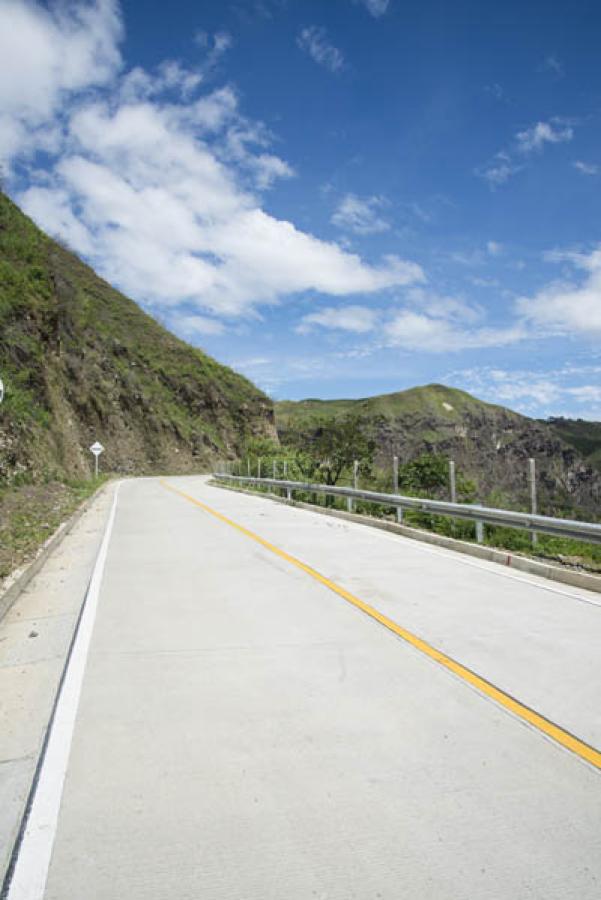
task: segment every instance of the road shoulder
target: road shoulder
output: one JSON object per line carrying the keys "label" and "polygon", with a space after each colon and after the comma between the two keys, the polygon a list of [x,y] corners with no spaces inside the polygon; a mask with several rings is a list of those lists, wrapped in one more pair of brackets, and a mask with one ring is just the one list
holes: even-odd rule
{"label": "road shoulder", "polygon": [[110,509],[115,485],[110,484],[100,492],[49,556],[16,600],[0,624],[0,881],[4,878],[17,837],[68,651]]}

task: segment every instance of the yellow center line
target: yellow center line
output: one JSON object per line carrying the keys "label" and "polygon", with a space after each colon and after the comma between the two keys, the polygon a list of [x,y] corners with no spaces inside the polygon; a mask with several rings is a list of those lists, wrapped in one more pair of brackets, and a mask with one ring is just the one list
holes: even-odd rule
{"label": "yellow center line", "polygon": [[162,481],[164,487],[190,502],[304,572],[336,594],[374,619],[415,648],[512,713],[595,767],[601,770],[601,752],[541,715],[466,667],[432,646],[328,578],[290,554],[192,496]]}

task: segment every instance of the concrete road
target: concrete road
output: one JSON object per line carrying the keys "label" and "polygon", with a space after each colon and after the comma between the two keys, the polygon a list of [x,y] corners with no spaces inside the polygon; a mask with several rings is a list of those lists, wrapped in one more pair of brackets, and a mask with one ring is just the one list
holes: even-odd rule
{"label": "concrete road", "polygon": [[[597,900],[601,894],[601,772],[356,608],[293,563],[154,479],[125,482],[121,487],[103,573],[55,832],[50,836],[51,862],[35,900],[200,900],[348,900],[354,898],[461,900]],[[284,550],[582,740],[600,746],[601,598],[374,530],[212,487],[199,478],[172,479],[168,483]],[[10,900],[24,900],[15,887]]]}

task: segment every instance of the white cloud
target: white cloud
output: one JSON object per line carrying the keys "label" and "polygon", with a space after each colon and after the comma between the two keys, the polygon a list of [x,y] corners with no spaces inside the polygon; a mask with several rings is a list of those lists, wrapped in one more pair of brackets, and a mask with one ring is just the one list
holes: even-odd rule
{"label": "white cloud", "polygon": [[579,280],[567,280],[555,281],[544,287],[532,297],[521,297],[516,302],[517,312],[533,325],[548,332],[563,334],[578,334],[584,336],[598,337],[601,333],[601,244],[589,254],[571,252],[547,254],[547,260],[568,261],[585,273]]}
{"label": "white cloud", "polygon": [[[18,103],[0,80],[12,157],[27,164],[25,153],[41,130],[54,157],[53,168],[38,175],[31,165],[30,186],[19,199],[44,229],[59,233],[109,280],[158,311],[167,306],[171,317],[180,306],[190,315],[202,312],[233,316],[251,315],[256,305],[277,303],[289,295],[313,290],[338,297],[374,293],[424,280],[420,266],[391,255],[373,264],[264,211],[260,194],[277,179],[292,176],[292,166],[269,150],[273,138],[262,124],[243,117],[235,90],[229,86],[198,94],[203,85],[202,70],[190,70],[173,61],[162,64],[154,73],[138,68],[121,75],[118,45],[122,35],[118,6],[109,0],[72,4],[47,10],[12,0],[0,6],[1,35],[11,32],[9,61],[0,63],[18,87]],[[230,37],[213,38],[212,50],[226,51]],[[69,56],[69,61],[62,69],[56,60]],[[197,320],[198,327],[215,327]]]}
{"label": "white cloud", "polygon": [[492,278],[474,277],[470,277],[469,280],[474,286],[479,287],[484,287],[488,288],[499,287],[499,280]]}
{"label": "white cloud", "polygon": [[310,26],[302,29],[297,38],[297,43],[300,49],[306,52],[318,63],[334,73],[341,71],[344,67],[345,63],[343,53],[329,41],[325,29],[317,26]]}
{"label": "white cloud", "polygon": [[526,154],[535,151],[541,151],[546,143],[556,144],[571,141],[574,133],[571,127],[562,123],[558,120],[553,121],[545,122],[540,121],[528,129],[518,133],[516,136],[517,146],[519,151]]}
{"label": "white cloud", "polygon": [[45,189],[40,187],[31,189],[28,196],[27,211],[34,220],[47,223],[46,229],[51,236],[59,239],[74,250],[87,256],[93,255],[94,249],[94,240],[91,232],[76,215],[72,207],[70,194],[67,190],[59,189]]}
{"label": "white cloud", "polygon": [[199,47],[208,52],[208,57],[204,64],[210,66],[214,65],[217,60],[230,49],[233,43],[232,37],[228,32],[220,31],[212,35],[205,31],[199,29],[194,36],[194,41]]}
{"label": "white cloud", "polygon": [[565,75],[563,63],[554,55],[548,55],[539,67],[539,71],[548,72],[552,72],[557,78],[561,78]]}
{"label": "white cloud", "polygon": [[329,307],[304,316],[296,330],[301,334],[309,333],[318,327],[372,335],[371,352],[387,348],[398,348],[414,352],[445,353],[469,349],[504,346],[525,338],[525,329],[519,324],[501,328],[483,327],[484,310],[459,298],[438,295],[430,290],[415,287],[405,290],[405,303],[403,307],[394,309],[377,309],[361,306]]}
{"label": "white cloud", "polygon": [[580,161],[576,161],[571,165],[578,171],[582,174],[588,176],[594,176],[599,174],[600,168],[597,164],[593,164]]}
{"label": "white cloud", "polygon": [[190,339],[200,336],[217,336],[223,334],[225,330],[225,326],[221,321],[204,316],[196,315],[185,315],[177,314],[169,318],[169,324],[172,329],[185,338]]}
{"label": "white cloud", "polygon": [[522,157],[526,157],[536,152],[542,152],[546,144],[557,144],[571,141],[574,135],[573,128],[560,118],[555,118],[546,122],[540,121],[529,128],[517,133],[515,139],[510,148],[501,150],[485,165],[474,170],[474,174],[488,182],[489,186],[494,189],[504,184],[514,175],[523,169],[525,165],[515,162],[515,155],[518,154]]}
{"label": "white cloud", "polygon": [[377,18],[385,14],[389,5],[389,0],[353,0],[364,6],[373,17]]}
{"label": "white cloud", "polygon": [[0,160],[7,166],[16,153],[57,146],[57,124],[54,120],[66,96],[90,87],[107,84],[121,67],[121,58],[118,47],[122,34],[122,24],[117,3],[112,0],[97,0],[91,3],[65,2],[47,7],[22,0],[4,0],[0,5]]}
{"label": "white cloud", "polygon": [[503,253],[504,249],[503,245],[499,242],[491,240],[489,240],[486,245],[486,249],[488,254],[494,257],[501,255]]}
{"label": "white cloud", "polygon": [[500,102],[507,100],[506,94],[503,88],[499,83],[493,83],[484,87],[484,91]]}
{"label": "white cloud", "polygon": [[461,350],[504,346],[514,343],[524,338],[524,331],[521,326],[515,325],[504,328],[472,328],[462,327],[447,318],[405,309],[396,314],[385,328],[385,338],[387,346],[395,346],[406,350],[439,353],[456,352]]}
{"label": "white cloud", "polygon": [[341,307],[329,307],[304,316],[296,330],[301,334],[305,334],[311,331],[313,327],[318,326],[330,329],[338,329],[354,333],[361,334],[372,331],[375,327],[378,315],[376,311],[366,307],[357,305],[349,305]]}
{"label": "white cloud", "polygon": [[487,181],[490,187],[493,189],[507,182],[512,176],[520,171],[522,167],[514,163],[510,155],[505,151],[500,151],[495,155],[491,161],[484,166],[475,170],[475,174]]}
{"label": "white cloud", "polygon": [[354,194],[350,193],[343,197],[331,218],[332,224],[341,229],[363,235],[379,233],[390,230],[390,224],[378,214],[378,210],[386,205],[382,197],[374,196],[361,198]]}
{"label": "white cloud", "polygon": [[600,368],[595,366],[575,367],[568,364],[558,369],[550,371],[524,370],[507,370],[491,367],[471,368],[448,373],[444,379],[461,387],[488,401],[516,408],[527,414],[543,416],[564,414],[569,417],[599,418],[598,410],[601,403],[601,385],[586,383],[575,383],[574,378],[598,377]]}
{"label": "white cloud", "polygon": [[434,291],[420,287],[411,287],[406,292],[406,300],[413,308],[430,316],[443,318],[453,322],[459,322],[472,324],[481,320],[484,315],[482,308],[461,298],[442,295]]}
{"label": "white cloud", "polygon": [[279,178],[285,178],[292,177],[296,174],[290,165],[278,157],[271,154],[262,153],[254,158],[253,166],[256,176],[257,185],[261,190],[269,187]]}

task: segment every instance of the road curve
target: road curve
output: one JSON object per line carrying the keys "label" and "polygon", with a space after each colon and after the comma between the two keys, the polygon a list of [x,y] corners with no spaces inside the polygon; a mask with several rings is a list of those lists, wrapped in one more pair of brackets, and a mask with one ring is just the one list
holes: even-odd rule
{"label": "road curve", "polygon": [[[536,727],[329,589],[327,581],[355,597],[587,745],[601,746],[599,691],[601,622],[600,598],[361,526],[211,487],[201,478],[132,479],[121,486],[106,552],[80,697],[75,699],[73,734],[64,747],[66,774],[49,843],[49,865],[26,900],[165,900],[283,900],[370,898],[598,900],[601,882],[601,771]],[[322,582],[290,560],[288,555],[322,576]],[[49,767],[39,784],[54,777]]]}

